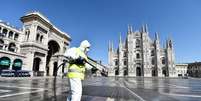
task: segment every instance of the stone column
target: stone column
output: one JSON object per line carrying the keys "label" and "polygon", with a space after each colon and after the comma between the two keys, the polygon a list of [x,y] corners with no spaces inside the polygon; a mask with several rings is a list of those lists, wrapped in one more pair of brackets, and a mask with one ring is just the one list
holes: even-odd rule
{"label": "stone column", "polygon": [[37,34],[36,29],[38,25],[37,24],[33,24],[30,28],[30,32],[29,39],[28,41],[32,41],[33,42],[34,41],[35,43],[36,39],[35,41],[36,37],[36,32]]}
{"label": "stone column", "polygon": [[31,71],[30,73],[32,77],[33,75],[33,68],[34,56],[34,52],[27,52],[26,57],[27,57],[24,62],[24,68],[23,66],[22,70],[26,70]]}
{"label": "stone column", "polygon": [[13,60],[11,57],[10,67],[9,65],[9,70],[12,70]]}
{"label": "stone column", "polygon": [[151,72],[151,68],[144,68],[144,77],[152,77]]}
{"label": "stone column", "polygon": [[17,33],[13,33],[12,40],[14,40],[15,34]]}
{"label": "stone column", "polygon": [[[57,76],[62,76],[63,75],[62,71],[62,67],[61,65],[58,69],[57,74]],[[64,62],[61,60],[58,61],[58,66],[62,64]]]}
{"label": "stone column", "polygon": [[135,68],[133,64],[130,64],[128,68],[128,76],[131,77],[135,77],[136,75],[136,66]]}
{"label": "stone column", "polygon": [[9,33],[8,32],[10,31],[8,30],[6,34],[7,39],[9,37]]}
{"label": "stone column", "polygon": [[53,74],[54,64],[53,66],[54,61],[50,60],[49,65],[49,76],[53,76]]}
{"label": "stone column", "polygon": [[0,33],[2,33],[3,27],[1,27]]}
{"label": "stone column", "polygon": [[[4,48],[5,46],[5,51],[8,51],[9,43],[8,41],[5,41],[5,45]],[[7,45],[7,46],[6,47],[6,45]]]}
{"label": "stone column", "polygon": [[46,56],[41,58],[41,62],[40,66],[39,71],[43,71],[45,73],[42,75],[46,76],[47,72],[46,74]]}
{"label": "stone column", "polygon": [[4,44],[2,50],[6,49],[5,48],[5,45]]}

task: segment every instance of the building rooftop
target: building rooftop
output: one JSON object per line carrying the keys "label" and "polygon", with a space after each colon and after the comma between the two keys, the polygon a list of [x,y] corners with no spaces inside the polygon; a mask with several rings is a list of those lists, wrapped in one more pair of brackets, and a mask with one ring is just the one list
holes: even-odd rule
{"label": "building rooftop", "polygon": [[189,63],[189,65],[201,65],[201,62],[195,62],[193,63]]}
{"label": "building rooftop", "polygon": [[41,18],[46,22],[52,26],[53,28],[54,29],[58,31],[60,33],[66,36],[70,39],[72,38],[68,35],[68,33],[62,31],[52,24],[50,20],[48,18],[38,11],[30,11],[32,12],[28,12],[24,17],[27,17],[33,15],[39,16]]}
{"label": "building rooftop", "polygon": [[22,31],[22,29],[12,25],[8,22],[1,20],[0,19],[0,23],[7,26],[12,28],[18,31]]}

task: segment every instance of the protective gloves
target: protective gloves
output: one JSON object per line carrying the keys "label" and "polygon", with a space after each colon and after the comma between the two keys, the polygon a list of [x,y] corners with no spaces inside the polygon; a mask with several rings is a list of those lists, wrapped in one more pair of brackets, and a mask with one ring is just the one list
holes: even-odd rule
{"label": "protective gloves", "polygon": [[86,63],[86,59],[80,56],[79,57],[79,58],[75,60],[77,64],[85,64]]}

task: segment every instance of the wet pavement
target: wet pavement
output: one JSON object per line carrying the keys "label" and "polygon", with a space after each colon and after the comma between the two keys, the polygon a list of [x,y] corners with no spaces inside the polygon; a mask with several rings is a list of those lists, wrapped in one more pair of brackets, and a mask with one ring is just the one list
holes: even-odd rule
{"label": "wet pavement", "polygon": [[[83,91],[82,101],[201,101],[201,79],[187,79],[165,78],[116,78],[93,77],[86,79],[83,83],[84,86]],[[67,78],[58,78],[54,79],[54,78],[49,77],[47,78],[0,78],[0,101],[65,101],[68,94],[68,82]]]}

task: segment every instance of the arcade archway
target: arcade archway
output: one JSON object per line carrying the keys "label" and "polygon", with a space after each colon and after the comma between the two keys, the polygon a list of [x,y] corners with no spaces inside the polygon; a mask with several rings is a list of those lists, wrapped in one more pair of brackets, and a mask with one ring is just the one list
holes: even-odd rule
{"label": "arcade archway", "polygon": [[[45,75],[49,76],[50,64],[51,58],[55,53],[59,52],[60,48],[59,44],[55,41],[53,40],[52,40],[48,42],[48,47],[49,51],[48,49],[48,54],[46,58],[46,72],[47,74]],[[53,68],[53,75],[54,75],[56,71],[54,70],[57,70]],[[55,66],[55,64],[52,65]]]}
{"label": "arcade archway", "polygon": [[33,70],[32,68],[33,71],[33,75],[35,76],[39,76],[36,74],[39,72],[41,59],[37,57],[38,58],[34,58],[33,66]]}
{"label": "arcade archway", "polygon": [[20,59],[16,59],[13,61],[12,70],[21,70],[22,66],[22,60]]}
{"label": "arcade archway", "polygon": [[4,69],[9,69],[11,61],[10,58],[6,57],[1,57],[0,60],[0,72]]}

